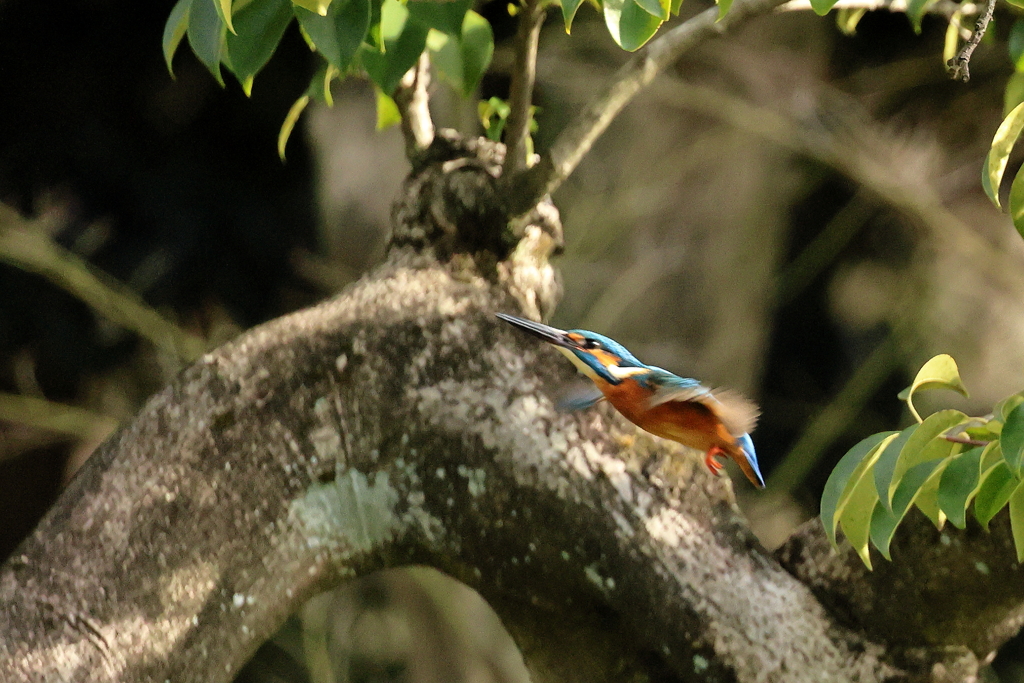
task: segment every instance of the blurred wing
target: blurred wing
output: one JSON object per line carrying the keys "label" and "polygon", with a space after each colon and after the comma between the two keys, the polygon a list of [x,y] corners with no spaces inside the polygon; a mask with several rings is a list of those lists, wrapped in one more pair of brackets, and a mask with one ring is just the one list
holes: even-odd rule
{"label": "blurred wing", "polygon": [[693,379],[679,377],[664,371],[667,377],[659,376],[656,381],[657,388],[649,401],[650,408],[672,401],[696,401],[707,407],[713,412],[732,435],[737,437],[749,433],[755,428],[760,411],[756,404],[735,391],[723,389],[713,391]]}
{"label": "blurred wing", "polygon": [[560,399],[557,404],[557,409],[561,412],[573,412],[588,409],[605,398],[601,391],[588,382],[588,386],[582,386],[575,387],[566,392]]}

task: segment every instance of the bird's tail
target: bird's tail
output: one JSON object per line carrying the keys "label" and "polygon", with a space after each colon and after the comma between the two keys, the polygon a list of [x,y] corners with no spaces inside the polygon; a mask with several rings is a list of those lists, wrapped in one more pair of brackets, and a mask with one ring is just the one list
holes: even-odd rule
{"label": "bird's tail", "polygon": [[739,452],[735,458],[741,469],[747,478],[758,488],[765,488],[765,483],[763,477],[760,471],[753,443],[748,434],[743,434],[737,438],[737,444]]}

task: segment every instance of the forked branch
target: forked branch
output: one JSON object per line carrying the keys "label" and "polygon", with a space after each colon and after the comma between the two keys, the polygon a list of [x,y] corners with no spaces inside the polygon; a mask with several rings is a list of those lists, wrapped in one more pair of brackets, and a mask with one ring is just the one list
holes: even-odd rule
{"label": "forked branch", "polygon": [[710,38],[720,35],[748,19],[765,13],[782,4],[786,0],[737,0],[727,15],[719,20],[718,7],[709,9],[689,19],[655,39],[620,68],[611,81],[558,136],[551,148],[534,167],[506,176],[507,211],[511,215],[518,215],[533,206],[543,197],[554,192],[573,171],[595,142],[627,104],[663,70],[690,49]]}

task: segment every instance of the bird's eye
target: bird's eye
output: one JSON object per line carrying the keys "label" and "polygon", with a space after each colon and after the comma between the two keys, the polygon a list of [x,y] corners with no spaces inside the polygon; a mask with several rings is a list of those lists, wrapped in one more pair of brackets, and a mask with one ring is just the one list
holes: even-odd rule
{"label": "bird's eye", "polygon": [[583,344],[583,349],[597,349],[601,348],[600,342],[593,340],[587,339]]}

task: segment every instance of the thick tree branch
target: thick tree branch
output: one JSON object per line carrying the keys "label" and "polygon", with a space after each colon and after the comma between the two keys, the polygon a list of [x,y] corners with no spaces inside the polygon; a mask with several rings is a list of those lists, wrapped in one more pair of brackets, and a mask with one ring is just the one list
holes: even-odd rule
{"label": "thick tree branch", "polygon": [[522,214],[545,196],[553,193],[570,174],[623,108],[665,68],[687,51],[705,40],[720,35],[751,17],[763,14],[782,4],[786,0],[736,0],[727,15],[719,20],[719,9],[711,8],[689,19],[656,38],[632,57],[616,74],[611,81],[558,136],[551,148],[533,168],[505,177],[506,189],[505,195],[510,215]]}
{"label": "thick tree branch", "polygon": [[529,128],[531,116],[532,100],[536,76],[536,66],[540,32],[546,15],[548,4],[545,0],[525,0],[520,6],[519,21],[514,42],[514,56],[509,98],[510,111],[505,128],[505,142],[507,149],[502,175],[509,176],[528,167],[529,161],[526,157],[526,140],[530,133]]}
{"label": "thick tree branch", "polygon": [[[932,671],[936,654],[944,650],[951,656],[942,668],[953,669],[975,660],[973,666],[992,661],[999,647],[1018,632],[1024,623],[1024,569],[1017,561],[1007,512],[1002,512],[992,522],[989,534],[972,521],[964,532],[948,526],[940,532],[915,508],[899,528],[891,547],[892,562],[886,561],[874,552],[874,570],[868,570],[847,546],[841,554],[832,551],[817,519],[807,522],[776,554],[783,564],[813,590],[830,611],[846,623],[860,624],[874,639],[904,646],[894,662],[931,680],[970,681],[971,670],[939,675]],[[938,576],[942,573],[959,578],[952,582]],[[933,562],[933,569],[917,573]]]}
{"label": "thick tree branch", "polygon": [[103,447],[0,576],[0,679],[12,683],[54,677],[69,681],[226,680],[302,600],[345,577],[409,563],[430,564],[477,587],[519,635],[539,681],[554,680],[556,655],[547,640],[529,641],[540,610],[564,643],[585,623],[606,660],[620,663],[604,675],[615,679],[624,668],[652,677],[659,667],[706,680],[883,680],[896,672],[878,659],[882,650],[837,626],[806,589],[765,555],[734,513],[724,481],[707,476],[696,457],[682,456],[651,478],[641,472],[649,457],[676,457],[605,412],[572,417],[557,413],[546,387],[569,371],[559,357],[498,327],[491,314],[505,298],[480,280],[456,279],[440,268],[396,260],[333,302],[270,323],[207,355],[174,385],[153,398],[136,421]]}

